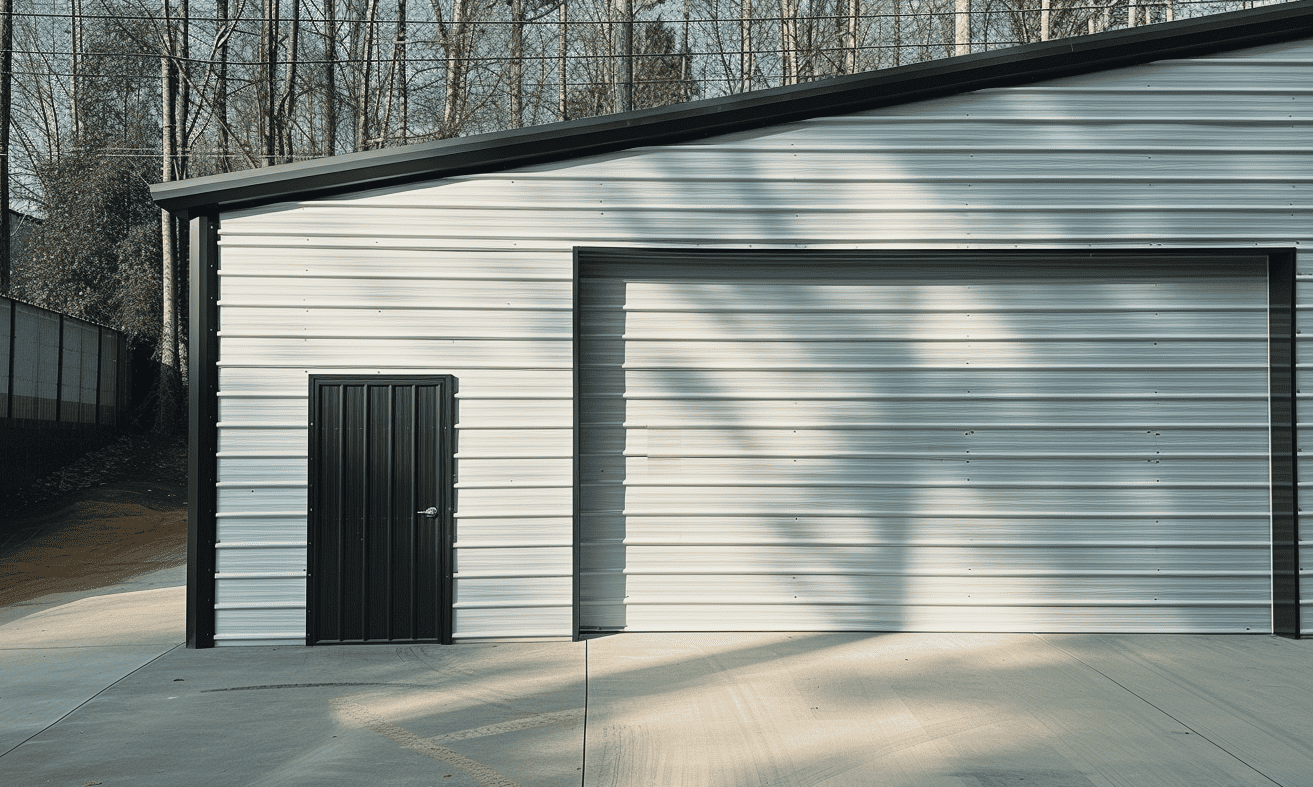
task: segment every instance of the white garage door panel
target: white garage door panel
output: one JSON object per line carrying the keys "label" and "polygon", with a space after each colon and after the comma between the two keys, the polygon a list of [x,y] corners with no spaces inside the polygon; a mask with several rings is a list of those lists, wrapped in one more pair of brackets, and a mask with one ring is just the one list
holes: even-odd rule
{"label": "white garage door panel", "polygon": [[[1144,517],[1117,518],[1066,511],[1059,516],[1015,515],[1002,519],[975,511],[976,516],[946,517],[908,517],[869,515],[857,517],[827,516],[728,516],[712,518],[690,517],[632,516],[619,518],[610,513],[597,512],[584,517],[584,531],[596,535],[611,527],[626,544],[642,545],[651,544],[854,544],[854,533],[862,534],[858,544],[869,538],[882,541],[910,542],[909,533],[921,544],[961,544],[966,537],[973,543],[1082,544],[1125,543],[1166,544],[1257,544],[1267,549],[1267,540],[1247,541],[1236,534],[1257,534],[1268,522],[1265,514],[1246,517],[1220,515],[1216,513],[1155,515],[1152,529],[1146,529]],[[1072,535],[1073,520],[1078,518],[1086,535],[1081,539]]]}
{"label": "white garage door panel", "polygon": [[[1268,559],[1263,548],[1221,547],[1098,546],[1062,545],[1062,563],[1055,562],[1051,554],[1044,554],[1045,546],[981,546],[966,540],[962,546],[905,546],[894,544],[831,546],[661,546],[627,547],[627,573],[655,573],[676,574],[699,573],[880,573],[899,577],[907,573],[958,572],[1044,572],[1061,568],[1073,573],[1085,571],[1263,571]],[[985,595],[994,595],[990,588],[981,588]]]}
{"label": "white garage door panel", "polygon": [[[754,281],[632,281],[623,290],[626,299],[622,311],[733,313],[740,312],[790,314],[895,310],[920,315],[913,324],[936,324],[935,311],[953,312],[965,315],[993,314],[1003,321],[1013,312],[1065,313],[1095,310],[1154,312],[1188,310],[1196,312],[1265,306],[1266,291],[1235,293],[1229,276],[1188,271],[1171,263],[1164,273],[1179,279],[1179,285],[1167,289],[1152,281],[1102,282],[1093,280],[1088,266],[1067,275],[1055,268],[1036,266],[1027,272],[1002,279],[982,278],[979,269],[950,265],[936,266],[938,281],[927,280],[924,266],[907,265],[900,271],[891,269],[897,262],[882,267],[886,275],[879,284],[840,278],[866,274],[853,268],[821,272],[820,266],[790,266],[780,271],[754,271]],[[1099,263],[1111,275],[1138,275],[1129,266]],[[679,328],[679,323],[667,322],[668,327]]]}
{"label": "white garage door panel", "polygon": [[1266,275],[1262,258],[1097,260],[1056,257],[953,261],[881,257],[793,257],[787,265],[742,255],[665,266],[631,252],[586,269],[581,289],[581,628],[636,630],[981,630],[1238,632],[1270,629]]}
{"label": "white garage door panel", "polygon": [[[1029,455],[1087,454],[1096,449],[1101,453],[1152,450],[1156,456],[1203,454],[1233,456],[1249,447],[1266,456],[1267,424],[1213,427],[1192,425],[1153,428],[1085,427],[1055,424],[1025,428],[974,427],[970,429],[908,425],[892,427],[845,426],[826,429],[780,427],[769,432],[769,439],[746,444],[738,427],[702,428],[687,437],[690,457],[694,448],[708,456],[837,456],[895,452],[900,456],[969,450],[974,454],[1025,452]],[[590,448],[601,454],[602,440],[623,441],[626,456],[665,456],[671,443],[682,446],[685,440],[683,428],[633,427],[618,435],[607,433],[598,434]]]}
{"label": "white garage door panel", "polygon": [[[626,457],[625,477],[677,475],[681,480],[677,483],[721,486],[754,485],[761,479],[787,477],[808,487],[838,484],[858,486],[875,482],[900,485],[1017,483],[1017,478],[1043,478],[1045,483],[1142,485],[1146,483],[1145,464],[1152,464],[1152,480],[1157,486],[1198,483],[1221,484],[1246,483],[1266,489],[1267,471],[1258,463],[1236,464],[1230,457],[1171,457],[1144,459],[1086,454],[1073,457],[1054,456],[1026,459],[993,457],[975,452],[968,458],[954,460],[943,457],[893,457],[855,453],[835,456],[712,457],[665,454]],[[613,462],[592,457],[581,468],[584,482],[608,481]]]}
{"label": "white garage door panel", "polygon": [[865,514],[918,515],[995,514],[999,516],[1040,512],[1055,516],[1068,512],[1153,516],[1162,511],[1210,514],[1219,512],[1240,513],[1267,506],[1268,489],[1229,489],[1208,483],[1190,487],[1154,485],[1136,488],[1122,486],[1054,483],[1052,488],[967,486],[944,486],[930,482],[918,485],[860,486],[853,485],[772,487],[760,486],[702,487],[676,483],[643,486],[595,485],[585,491],[585,507],[636,515],[655,514],[684,516],[788,513],[857,516]]}
{"label": "white garage door panel", "polygon": [[[1050,426],[1065,428],[1087,424],[1151,428],[1245,426],[1266,428],[1263,420],[1253,420],[1255,412],[1265,417],[1266,400],[1259,396],[1243,399],[1172,399],[1150,395],[1141,399],[1103,400],[1080,397],[1062,399],[1037,397],[1020,401],[984,398],[854,401],[809,400],[804,398],[764,401],[691,399],[679,401],[659,400],[607,400],[587,405],[595,409],[590,419],[623,423],[634,428],[723,426],[774,429],[834,425],[851,426],[904,425],[933,426],[974,425],[981,422],[1003,426]],[[1265,377],[1265,367],[1251,370]]]}
{"label": "white garage door panel", "polygon": [[655,605],[637,604],[626,607],[627,631],[941,631],[968,632],[1030,631],[1087,633],[1160,632],[1190,632],[1219,629],[1231,632],[1270,631],[1268,605],[1220,607],[1046,606],[952,606],[905,604],[890,607],[876,604],[853,605]]}
{"label": "white garage door panel", "polygon": [[[1119,321],[1110,324],[1105,313],[1086,313],[1083,306],[1073,306],[1070,311],[1019,314],[985,310],[977,313],[947,312],[926,313],[927,320],[914,317],[917,337],[955,339],[967,334],[976,339],[1013,338],[1018,331],[1037,336],[1078,336],[1096,332],[1100,335],[1134,337],[1150,334],[1194,339],[1204,328],[1208,335],[1243,334],[1252,323],[1252,312],[1264,310],[1264,305],[1216,313],[1204,309],[1193,311],[1166,311],[1152,316],[1123,310]],[[734,334],[741,338],[767,338],[815,339],[881,334],[896,336],[909,334],[909,314],[903,313],[848,312],[833,313],[801,312],[766,315],[738,312],[733,315]],[[724,332],[725,313],[681,314],[678,326],[672,326],[665,310],[616,312],[587,321],[589,328],[600,332],[609,329],[630,339],[657,339],[670,337],[673,333],[686,337],[717,337]]]}
{"label": "white garage door panel", "polygon": [[1152,365],[1170,357],[1174,364],[1234,365],[1252,356],[1245,345],[1264,341],[1187,341],[1130,339],[1080,340],[1047,342],[1029,339],[1007,342],[970,339],[959,341],[844,340],[788,341],[735,341],[629,340],[625,347],[625,368],[736,369],[788,370],[803,366],[838,368],[901,367],[910,362],[929,365],[984,366],[993,368],[1145,364]]}
{"label": "white garage door panel", "polygon": [[608,374],[599,370],[592,375],[602,394],[622,393],[626,399],[662,398],[677,390],[683,396],[726,396],[728,391],[740,399],[795,398],[804,392],[808,399],[828,397],[842,398],[887,395],[942,396],[971,394],[976,397],[992,395],[1048,395],[1079,396],[1096,384],[1102,396],[1144,395],[1181,396],[1214,396],[1252,393],[1252,369],[1159,367],[1154,369],[1118,370],[1057,368],[1035,369],[996,369],[987,379],[969,369],[894,369],[875,371],[826,372],[733,370],[663,371],[621,370]]}
{"label": "white garage door panel", "polygon": [[[925,599],[944,604],[1026,604],[1040,593],[1051,603],[1086,604],[1093,602],[1124,604],[1172,604],[1191,605],[1241,602],[1256,606],[1268,603],[1267,595],[1255,587],[1250,575],[1181,577],[1161,574],[1138,576],[1126,574],[1112,584],[1105,575],[996,576],[986,589],[972,575],[945,576],[903,575],[901,591],[913,590]],[[631,603],[642,603],[644,599],[681,599],[690,603],[723,602],[791,604],[810,602],[830,604],[872,603],[893,588],[886,577],[864,575],[630,575],[625,577]],[[883,603],[897,604],[897,597]]]}

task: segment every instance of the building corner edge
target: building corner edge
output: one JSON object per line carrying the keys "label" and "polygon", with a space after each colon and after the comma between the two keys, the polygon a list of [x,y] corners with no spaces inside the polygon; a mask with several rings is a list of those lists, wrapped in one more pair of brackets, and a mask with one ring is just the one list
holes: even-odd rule
{"label": "building corner edge", "polygon": [[217,531],[216,513],[218,389],[218,237],[219,219],[217,213],[205,212],[189,216],[189,272],[188,467],[188,522],[186,620],[186,647],[191,648],[209,648],[215,645],[215,574]]}

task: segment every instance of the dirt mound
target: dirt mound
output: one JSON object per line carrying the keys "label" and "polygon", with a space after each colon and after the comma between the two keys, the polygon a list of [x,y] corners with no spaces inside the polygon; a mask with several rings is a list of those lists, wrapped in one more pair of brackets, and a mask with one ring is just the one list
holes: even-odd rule
{"label": "dirt mound", "polygon": [[48,594],[105,587],[142,573],[186,563],[185,442],[137,435],[126,437],[45,478],[0,504],[6,515],[0,516],[0,607]]}

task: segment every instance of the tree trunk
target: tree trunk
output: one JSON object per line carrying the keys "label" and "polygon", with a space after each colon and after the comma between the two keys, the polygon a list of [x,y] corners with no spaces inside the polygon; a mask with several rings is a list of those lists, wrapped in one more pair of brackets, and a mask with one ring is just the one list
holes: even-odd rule
{"label": "tree trunk", "polygon": [[189,81],[186,76],[190,75],[189,20],[189,0],[179,0],[179,10],[177,24],[178,31],[174,51],[177,57],[174,63],[175,107],[176,120],[175,127],[176,146],[174,161],[175,179],[188,178],[190,130],[188,126],[191,99]]}
{"label": "tree trunk", "polygon": [[681,90],[682,101],[687,101],[691,99],[691,86],[692,82],[691,71],[692,56],[689,45],[689,41],[691,17],[691,0],[684,0],[683,9],[683,23],[681,49],[681,75],[682,79]]}
{"label": "tree trunk", "polygon": [[752,36],[752,0],[743,0],[739,7],[739,79],[739,91],[745,93],[752,90]]}
{"label": "tree trunk", "polygon": [[276,163],[278,130],[277,108],[276,69],[279,0],[264,0],[261,55],[263,73],[262,132],[262,151],[264,166],[271,166]]}
{"label": "tree trunk", "polygon": [[1040,19],[1040,41],[1048,41],[1051,37],[1050,19],[1051,9],[1051,0],[1041,0]]}
{"label": "tree trunk", "polygon": [[394,63],[396,64],[397,78],[400,143],[404,145],[408,142],[408,107],[407,42],[408,32],[406,0],[398,0],[397,11],[398,15],[396,41],[394,48]]}
{"label": "tree trunk", "polygon": [[[971,33],[970,16],[971,11],[970,0],[955,0],[955,50],[954,55],[965,55],[971,53],[971,44],[970,37]],[[1050,0],[1042,0],[1046,3]]]}
{"label": "tree trunk", "polygon": [[782,67],[782,75],[781,80],[783,85],[794,84],[798,78],[798,59],[796,5],[793,0],[780,0]]}
{"label": "tree trunk", "polygon": [[336,143],[338,119],[336,77],[337,45],[338,28],[336,14],[336,0],[326,0],[326,39],[325,43],[326,57],[326,71],[324,105],[323,156],[330,156],[336,154]]}
{"label": "tree trunk", "polygon": [[523,0],[511,0],[510,5],[511,22],[510,26],[509,67],[508,81],[509,91],[509,116],[512,127],[519,128],[524,127],[523,94],[523,45],[525,12]]}
{"label": "tree trunk", "polygon": [[558,98],[558,116],[560,121],[568,121],[568,85],[567,81],[568,33],[569,28],[568,7],[568,0],[561,0],[559,7],[559,31]]}
{"label": "tree trunk", "polygon": [[[162,310],[160,339],[158,347],[160,356],[158,402],[155,427],[157,431],[167,431],[173,429],[177,408],[177,317],[174,288],[177,235],[173,217],[168,211],[161,209],[162,266],[161,271]],[[175,125],[177,116],[176,111],[177,79],[172,58],[176,51],[175,33],[168,0],[163,1],[164,30],[164,54],[161,59],[162,181],[167,182],[174,180],[177,130]]]}
{"label": "tree trunk", "polygon": [[466,0],[454,0],[451,21],[446,38],[446,83],[445,87],[442,136],[454,136],[458,133],[462,118],[462,103],[464,96],[464,83],[468,65],[465,60],[465,47],[467,16]]}
{"label": "tree trunk", "polygon": [[219,40],[216,55],[218,62],[216,81],[214,109],[218,120],[218,171],[223,172],[232,171],[230,156],[231,148],[227,99],[227,75],[229,40],[228,0],[216,0],[216,11]]}
{"label": "tree trunk", "polygon": [[[174,154],[173,179],[178,180],[189,177],[191,126],[191,109],[190,76],[191,72],[190,53],[190,13],[189,0],[179,0],[179,8],[173,72],[174,108],[176,119],[174,131]],[[170,225],[173,231],[174,249],[172,264],[173,278],[163,285],[170,302],[169,320],[172,326],[174,359],[172,374],[174,383],[172,408],[178,408],[181,382],[187,372],[183,362],[185,357],[184,334],[180,329],[176,299],[178,270],[185,270],[189,250],[186,243],[180,241],[185,224],[173,219]]]}
{"label": "tree trunk", "polygon": [[860,57],[859,24],[861,9],[860,0],[849,0],[848,5],[846,39],[846,52],[845,73],[857,73],[860,68]]}
{"label": "tree trunk", "polygon": [[901,0],[892,0],[893,10],[893,66],[898,67],[901,63],[902,31],[901,6]]}
{"label": "tree trunk", "polygon": [[[377,139],[380,146],[385,147],[390,146],[392,137],[393,110],[397,99],[396,88],[398,73],[395,43],[392,55],[389,59],[386,77],[382,78],[381,83],[386,86],[385,96],[379,105],[379,111],[382,115]],[[382,68],[381,56],[382,52],[382,46],[380,42],[380,73]]]}
{"label": "tree trunk", "polygon": [[291,0],[292,9],[288,45],[288,53],[283,93],[278,106],[279,147],[282,160],[289,163],[294,160],[294,156],[291,119],[295,111],[299,40],[300,0]]}
{"label": "tree trunk", "polygon": [[74,146],[80,145],[82,138],[82,127],[80,102],[81,92],[81,63],[83,46],[82,37],[82,0],[71,0],[70,6],[71,22],[70,71],[70,116]]}
{"label": "tree trunk", "polygon": [[619,0],[620,8],[620,22],[617,32],[617,43],[618,65],[620,70],[617,88],[618,112],[630,112],[633,108],[633,29],[634,11],[633,0]]}
{"label": "tree trunk", "polygon": [[358,93],[358,102],[356,132],[356,151],[368,149],[372,132],[371,115],[369,100],[375,45],[375,29],[377,16],[378,0],[369,0],[364,32],[365,36],[363,60],[363,72]]}
{"label": "tree trunk", "polygon": [[12,83],[12,62],[13,0],[0,0],[0,294],[7,296],[10,292],[12,273],[11,246],[10,241],[12,230],[9,208],[9,166]]}

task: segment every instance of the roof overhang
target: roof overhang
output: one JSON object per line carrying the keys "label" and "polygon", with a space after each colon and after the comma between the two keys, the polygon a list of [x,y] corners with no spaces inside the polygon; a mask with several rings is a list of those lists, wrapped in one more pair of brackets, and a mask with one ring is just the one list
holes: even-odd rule
{"label": "roof overhang", "polygon": [[1021,46],[657,108],[310,160],[296,163],[157,184],[150,188],[155,201],[170,212],[195,214],[320,197],[458,175],[488,172],[618,151],[641,146],[681,142],[828,115],[845,114],[992,87],[1007,86],[1152,62],[1313,37],[1313,0],[1300,0],[1264,7]]}

